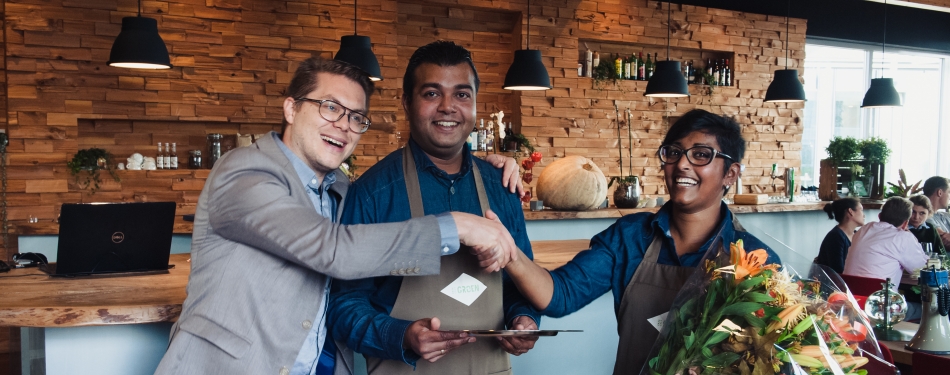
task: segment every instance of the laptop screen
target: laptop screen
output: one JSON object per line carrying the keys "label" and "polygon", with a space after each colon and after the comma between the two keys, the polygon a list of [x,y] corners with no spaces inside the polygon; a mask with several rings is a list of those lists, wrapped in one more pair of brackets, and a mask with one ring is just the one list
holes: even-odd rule
{"label": "laptop screen", "polygon": [[138,202],[126,203],[62,204],[55,275],[85,275],[107,273],[167,270],[172,238],[176,203],[172,202]]}

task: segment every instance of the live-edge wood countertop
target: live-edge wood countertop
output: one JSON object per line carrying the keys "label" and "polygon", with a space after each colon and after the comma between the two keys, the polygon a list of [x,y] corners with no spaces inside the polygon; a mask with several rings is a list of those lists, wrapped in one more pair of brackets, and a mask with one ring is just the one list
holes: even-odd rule
{"label": "live-edge wood countertop", "polygon": [[[94,278],[52,278],[35,268],[16,269],[0,274],[0,289],[4,293],[0,301],[0,327],[63,327],[170,322],[176,321],[181,312],[190,270],[190,254],[172,254],[169,262],[175,265],[167,274]],[[565,240],[561,241],[533,241],[532,246],[536,255],[536,262],[546,268],[552,269],[564,264],[578,252],[587,248],[588,240]]]}
{"label": "live-edge wood countertop", "polygon": [[[656,212],[659,208],[622,209],[614,207],[584,211],[557,211],[546,208],[542,211],[523,210],[526,221],[543,220],[620,218],[625,215],[642,212]],[[807,211],[821,211],[827,202],[807,202],[803,203],[768,204],[760,205],[729,205],[730,209],[735,213],[761,213]],[[21,223],[15,225],[13,232],[18,235],[57,235],[59,230],[58,223],[45,221],[37,223]],[[182,220],[181,217],[176,217],[173,230],[174,234],[191,234],[193,229],[192,223]],[[874,203],[864,203],[864,208],[880,208],[880,204]]]}

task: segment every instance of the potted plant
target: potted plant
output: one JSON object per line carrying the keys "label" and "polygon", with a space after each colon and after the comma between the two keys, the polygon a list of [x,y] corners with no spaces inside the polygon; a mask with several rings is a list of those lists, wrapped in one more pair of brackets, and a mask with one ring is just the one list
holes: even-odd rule
{"label": "potted plant", "polygon": [[[623,150],[621,138],[621,124],[623,123],[620,118],[619,111],[615,105],[615,111],[617,115],[618,141],[618,146],[620,158],[620,164],[621,176],[612,176],[608,184],[609,189],[615,181],[619,184],[614,191],[614,205],[619,208],[636,208],[639,203],[640,194],[639,177],[632,175],[632,151],[628,151],[628,175],[623,177]],[[628,138],[628,145],[632,143],[632,133],[630,125],[632,118],[629,108],[626,111],[626,118]]]}
{"label": "potted plant", "polygon": [[867,184],[869,187],[870,198],[877,200],[883,199],[885,192],[885,188],[883,179],[884,173],[884,167],[891,152],[885,140],[875,137],[863,140],[860,144],[860,153],[863,157],[867,173]]}
{"label": "potted plant", "polygon": [[112,162],[113,157],[108,151],[98,148],[90,148],[77,151],[73,158],[67,164],[71,175],[75,176],[77,185],[82,189],[89,189],[92,195],[99,189],[101,181],[100,174],[100,170],[106,170],[116,182],[121,181]]}
{"label": "potted plant", "polygon": [[835,137],[829,144],[826,149],[829,156],[827,159],[821,160],[820,165],[819,196],[821,200],[831,201],[839,199],[837,192],[838,178],[838,168],[841,167],[857,158],[860,152],[860,145],[858,141],[851,137]]}

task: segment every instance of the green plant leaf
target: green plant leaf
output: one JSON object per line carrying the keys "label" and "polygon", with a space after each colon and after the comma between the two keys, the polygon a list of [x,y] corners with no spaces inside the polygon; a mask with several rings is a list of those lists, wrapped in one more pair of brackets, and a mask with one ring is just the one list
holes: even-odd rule
{"label": "green plant leaf", "polygon": [[727,306],[722,310],[722,315],[742,315],[749,314],[763,307],[763,304],[759,303],[751,302],[740,302]]}
{"label": "green plant leaf", "polygon": [[707,367],[718,368],[722,368],[726,367],[730,365],[740,358],[739,354],[731,352],[722,352],[712,357],[707,359],[702,362],[702,366]]}
{"label": "green plant leaf", "polygon": [[715,331],[706,342],[705,345],[707,347],[714,345],[728,338],[730,334],[727,332],[719,331]]}
{"label": "green plant leaf", "polygon": [[768,294],[757,292],[748,292],[743,295],[743,300],[751,302],[767,302],[774,301],[774,298],[769,296]]}

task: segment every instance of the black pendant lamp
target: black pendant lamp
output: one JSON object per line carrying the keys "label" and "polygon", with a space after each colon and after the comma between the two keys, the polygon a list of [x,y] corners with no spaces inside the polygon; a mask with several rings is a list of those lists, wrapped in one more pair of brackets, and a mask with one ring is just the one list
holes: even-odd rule
{"label": "black pendant lamp", "polygon": [[[889,78],[883,78],[884,72],[884,65],[882,62],[882,78],[875,78],[871,80],[871,84],[863,100],[861,107],[866,108],[885,107],[902,106],[901,99],[893,83],[893,79]],[[886,41],[886,31],[887,5],[885,0],[884,7],[884,37],[882,43],[882,60],[883,60]]]}
{"label": "black pendant lamp", "polygon": [[122,28],[111,49],[108,65],[116,67],[136,69],[168,69],[172,67],[167,49],[157,30],[157,20],[149,18],[141,17],[141,0],[138,1],[138,17],[123,17],[122,22]]}
{"label": "black pendant lamp", "polygon": [[690,96],[686,80],[681,71],[681,66],[679,61],[669,61],[670,52],[671,25],[671,3],[668,2],[668,32],[667,61],[656,61],[654,72],[648,82],[644,96],[653,97],[686,97]]}
{"label": "black pendant lamp", "polygon": [[354,0],[354,34],[342,37],[339,51],[335,54],[334,59],[350,63],[360,68],[367,73],[372,81],[382,81],[382,77],[378,61],[372,50],[370,37],[357,35],[356,27],[357,23],[357,1]]}
{"label": "black pendant lamp", "polygon": [[530,0],[529,0],[526,15],[528,21],[527,32],[527,49],[515,51],[514,61],[508,70],[504,81],[503,88],[509,90],[525,91],[530,90],[548,90],[552,88],[549,75],[546,68],[541,60],[541,54],[540,50],[534,50],[530,49]]}
{"label": "black pendant lamp", "polygon": [[798,69],[788,69],[789,51],[789,46],[788,42],[789,36],[789,25],[790,1],[788,1],[788,5],[786,17],[786,35],[785,46],[786,52],[785,69],[781,70],[776,70],[772,81],[768,87],[764,101],[767,102],[802,102],[806,101],[805,91],[799,78]]}

